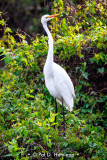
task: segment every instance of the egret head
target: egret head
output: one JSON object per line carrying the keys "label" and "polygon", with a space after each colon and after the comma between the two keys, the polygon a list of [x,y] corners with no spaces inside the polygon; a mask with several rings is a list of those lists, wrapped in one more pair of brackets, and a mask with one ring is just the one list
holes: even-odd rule
{"label": "egret head", "polygon": [[42,25],[43,23],[47,23],[47,22],[55,17],[56,17],[60,14],[56,14],[54,15],[45,15],[41,17],[41,21]]}

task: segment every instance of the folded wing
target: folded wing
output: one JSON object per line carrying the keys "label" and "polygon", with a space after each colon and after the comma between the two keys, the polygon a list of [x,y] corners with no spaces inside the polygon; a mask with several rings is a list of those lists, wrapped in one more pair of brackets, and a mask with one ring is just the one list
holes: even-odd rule
{"label": "folded wing", "polygon": [[57,100],[60,104],[63,98],[64,103],[64,106],[70,111],[72,111],[74,104],[74,100],[75,96],[74,87],[72,82],[70,78],[64,69],[55,63],[54,62],[54,67],[53,67],[54,69],[54,73],[53,71],[54,75],[54,83],[56,88],[60,94],[61,99],[56,98],[58,99]]}

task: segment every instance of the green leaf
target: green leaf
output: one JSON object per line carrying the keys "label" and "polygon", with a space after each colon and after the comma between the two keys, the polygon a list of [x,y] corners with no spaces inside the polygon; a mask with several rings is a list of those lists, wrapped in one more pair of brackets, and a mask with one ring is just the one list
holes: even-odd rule
{"label": "green leaf", "polygon": [[104,67],[99,68],[97,69],[97,73],[104,74]]}

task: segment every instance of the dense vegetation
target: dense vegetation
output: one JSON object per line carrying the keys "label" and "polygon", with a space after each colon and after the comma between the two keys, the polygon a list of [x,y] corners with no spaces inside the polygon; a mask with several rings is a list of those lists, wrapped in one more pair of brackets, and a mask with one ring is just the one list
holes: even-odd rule
{"label": "dense vegetation", "polygon": [[[43,68],[48,51],[47,36],[42,36],[38,34],[34,40],[30,39],[30,45],[26,40],[26,36],[17,32],[15,36],[11,29],[7,26],[5,21],[2,17],[2,13],[0,13],[0,24],[3,29],[3,34],[0,43],[0,53],[5,62],[5,67],[0,69],[0,126],[0,159],[14,159],[18,160],[39,159],[75,159],[86,160],[84,159],[106,160],[107,156],[106,141],[106,112],[107,98],[106,94],[107,89],[106,80],[106,63],[107,59],[106,52],[106,43],[107,39],[106,34],[106,12],[104,3],[97,3],[97,1],[85,2],[81,5],[72,6],[68,1],[58,0],[54,0],[51,13],[60,13],[59,17],[52,20],[50,27],[54,41],[54,51],[55,55],[54,58],[56,62],[66,69],[74,84],[76,95],[74,110],[70,112],[65,109],[66,131],[65,137],[63,136],[62,113],[62,109],[60,105],[58,105],[58,110],[56,127],[54,130],[55,108],[54,100],[50,95],[46,88],[44,83]],[[14,39],[17,35],[18,39]]]}
{"label": "dense vegetation", "polygon": [[[9,25],[13,32],[14,33],[17,31],[15,30],[20,30],[25,32],[31,36],[35,37],[36,33],[44,33],[44,32],[41,25],[40,20],[41,16],[45,14],[50,13],[51,8],[52,4],[52,0],[17,0],[1,0],[0,3],[0,11],[2,11],[2,14],[4,18],[5,16],[5,21],[7,21],[8,25]],[[27,41],[31,41],[28,39],[27,39]],[[29,37],[25,37],[27,38]]]}

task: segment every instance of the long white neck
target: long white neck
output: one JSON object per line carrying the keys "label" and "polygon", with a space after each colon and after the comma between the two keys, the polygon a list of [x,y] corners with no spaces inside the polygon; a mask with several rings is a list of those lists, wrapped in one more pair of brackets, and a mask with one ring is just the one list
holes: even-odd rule
{"label": "long white neck", "polygon": [[48,62],[48,64],[52,64],[53,62],[53,39],[51,34],[47,26],[47,23],[45,23],[44,22],[43,27],[46,32],[48,36],[48,42],[49,46],[47,58],[46,63]]}

